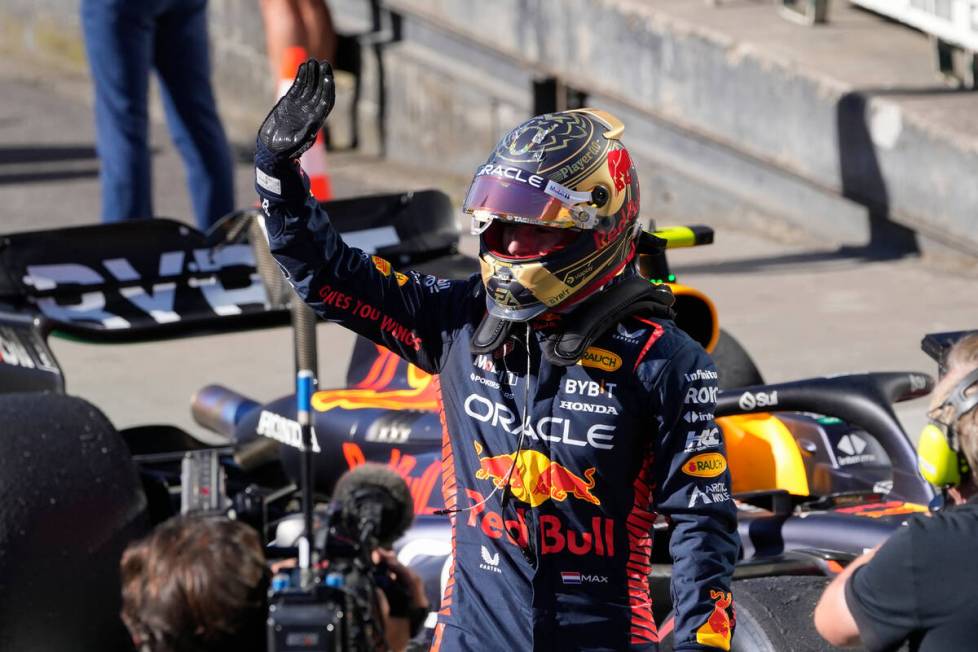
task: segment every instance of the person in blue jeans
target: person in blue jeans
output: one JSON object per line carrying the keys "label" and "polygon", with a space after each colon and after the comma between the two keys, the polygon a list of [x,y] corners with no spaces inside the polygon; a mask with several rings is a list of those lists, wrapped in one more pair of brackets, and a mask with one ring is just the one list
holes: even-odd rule
{"label": "person in blue jeans", "polygon": [[229,147],[217,111],[211,84],[205,0],[81,0],[81,19],[95,91],[96,146],[101,159],[102,221],[107,222],[153,217],[150,151],[148,141],[148,95],[150,70],[156,70],[171,136],[185,164],[193,209],[199,227],[205,230],[234,207],[232,163]]}

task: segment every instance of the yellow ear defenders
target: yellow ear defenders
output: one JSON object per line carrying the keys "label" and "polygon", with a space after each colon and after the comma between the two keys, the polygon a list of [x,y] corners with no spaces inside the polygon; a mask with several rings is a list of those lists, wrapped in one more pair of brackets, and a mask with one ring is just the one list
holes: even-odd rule
{"label": "yellow ear defenders", "polygon": [[963,378],[953,389],[948,399],[934,411],[946,415],[950,413],[945,422],[934,419],[922,430],[917,448],[918,468],[922,476],[930,483],[938,487],[956,486],[971,472],[967,461],[960,451],[955,425],[959,418],[975,408],[978,403],[978,392],[966,397],[967,390],[978,382],[978,368]]}

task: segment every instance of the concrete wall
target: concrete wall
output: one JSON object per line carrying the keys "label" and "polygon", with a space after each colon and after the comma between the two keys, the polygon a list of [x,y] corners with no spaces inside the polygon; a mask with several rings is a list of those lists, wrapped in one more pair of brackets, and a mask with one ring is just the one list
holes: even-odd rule
{"label": "concrete wall", "polygon": [[[446,51],[452,68],[472,71],[449,77],[458,94],[451,111],[483,114],[497,104],[521,107],[510,99],[520,87],[519,75],[507,75],[507,94],[495,92],[488,56],[522,72],[522,106],[528,104],[530,77],[554,76],[590,93],[590,103],[617,111],[628,125],[625,138],[640,164],[645,195],[644,212],[665,220],[690,219],[711,222],[745,221],[769,228],[800,229],[829,242],[872,250],[911,251],[934,240],[971,255],[978,255],[978,184],[970,182],[978,168],[978,133],[973,125],[943,123],[941,106],[909,107],[889,94],[900,95],[899,88],[867,89],[846,79],[845,65],[832,75],[818,68],[821,53],[806,60],[806,50],[825,47],[817,30],[781,26],[798,56],[786,56],[778,43],[749,41],[772,27],[761,21],[781,21],[768,5],[752,31],[706,20],[723,14],[689,2],[625,0],[497,0],[489,4],[449,0],[388,0],[388,6],[404,15],[406,48],[402,66],[428,65]],[[837,13],[839,23],[852,27],[847,35],[839,27],[831,36],[851,67],[879,65],[870,58],[873,38],[891,48],[887,58],[929,57],[925,38],[848,9]],[[487,142],[499,134],[465,133],[467,142]],[[410,124],[391,127],[394,132],[408,131]],[[453,152],[455,142],[439,142]],[[436,152],[422,150],[436,161]],[[465,97],[483,95],[472,103]]]}
{"label": "concrete wall", "polygon": [[85,66],[84,44],[81,38],[78,11],[78,2],[67,0],[1,0],[0,5],[0,51],[24,53],[81,69]]}
{"label": "concrete wall", "polygon": [[[711,9],[688,0],[494,0],[490,3],[455,0],[386,0],[386,5],[401,17],[400,41],[382,48],[387,98],[386,153],[391,158],[438,172],[458,173],[474,169],[505,130],[533,113],[532,81],[551,76],[589,94],[589,103],[616,112],[627,124],[625,139],[638,163],[643,187],[643,214],[658,220],[740,224],[788,235],[807,234],[874,255],[911,252],[935,242],[968,256],[978,256],[978,121],[948,119],[943,104],[901,95],[898,83],[924,73],[891,63],[898,56],[926,58],[926,39],[836,2],[832,27],[820,31],[784,24],[767,3],[737,4],[736,10]],[[215,82],[231,136],[246,143],[269,105],[271,91],[258,3],[235,0],[210,0]],[[77,62],[82,52],[77,24],[77,3],[66,0],[5,0],[0,13],[4,43]],[[364,100],[358,117],[368,149],[378,150],[378,61],[365,50]],[[343,32],[364,32],[370,27],[366,0],[332,0],[331,6]],[[879,84],[866,70],[884,71],[891,65],[894,79]],[[336,112],[337,131],[345,131],[346,109]],[[340,81],[340,100],[350,97],[348,78]],[[888,47],[889,56],[873,58]]]}

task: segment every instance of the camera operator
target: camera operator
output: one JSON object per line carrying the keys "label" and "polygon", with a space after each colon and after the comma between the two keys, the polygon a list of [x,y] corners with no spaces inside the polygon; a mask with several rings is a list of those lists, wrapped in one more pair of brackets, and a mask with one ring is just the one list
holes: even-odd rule
{"label": "camera operator", "polygon": [[[221,516],[188,515],[175,517],[161,524],[146,538],[130,545],[122,556],[121,567],[123,603],[122,617],[139,652],[264,652],[266,648],[267,597],[270,573],[258,533],[247,524]],[[410,600],[407,608],[413,613],[428,610],[420,577],[398,562],[392,551],[377,549],[373,559]],[[406,649],[414,624],[407,617],[391,617],[387,597],[378,590],[387,643],[390,649],[400,651]]]}
{"label": "camera operator", "polygon": [[148,652],[264,652],[266,603],[270,574],[258,533],[245,523],[218,516],[178,516],[158,525],[148,537],[129,546],[123,554],[121,568],[123,602],[122,617],[138,650]]}
{"label": "camera operator", "polygon": [[832,645],[864,644],[871,651],[896,649],[903,641],[909,641],[911,651],[930,652],[973,649],[978,636],[978,567],[969,562],[978,543],[978,493],[976,489],[978,459],[978,334],[973,333],[959,340],[948,353],[946,374],[935,389],[928,415],[931,423],[923,432],[918,448],[923,472],[929,481],[942,487],[953,507],[926,517],[916,517],[881,546],[857,558],[827,586],[815,611],[815,625],[820,634]]}

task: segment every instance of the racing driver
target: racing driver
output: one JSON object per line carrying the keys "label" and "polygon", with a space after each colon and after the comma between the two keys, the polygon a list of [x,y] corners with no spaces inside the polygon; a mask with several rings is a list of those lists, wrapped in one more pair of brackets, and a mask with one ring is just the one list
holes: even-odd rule
{"label": "racing driver", "polygon": [[635,169],[620,139],[624,126],[605,111],[584,109],[537,116],[506,134],[476,174],[463,206],[480,238],[481,275],[453,282],[393,271],[387,261],[346,245],[310,192],[296,159],[310,145],[332,107],[335,93],[329,64],[310,60],[301,66],[293,86],[263,121],[257,141],[256,182],[271,250],[300,297],[322,316],[383,345],[439,379],[443,429],[443,494],[451,521],[454,556],[431,649],[459,650],[656,650],[660,635],[653,619],[648,585],[653,523],[658,512],[670,519],[675,650],[728,650],[735,621],[730,583],[739,544],[723,443],[713,420],[717,375],[709,356],[671,321],[672,292],[637,275],[635,268],[639,190]]}

